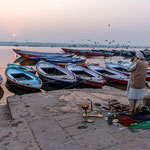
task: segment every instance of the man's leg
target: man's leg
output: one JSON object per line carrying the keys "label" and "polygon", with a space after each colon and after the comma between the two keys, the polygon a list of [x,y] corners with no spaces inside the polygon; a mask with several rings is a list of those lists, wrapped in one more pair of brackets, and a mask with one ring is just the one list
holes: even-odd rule
{"label": "man's leg", "polygon": [[135,115],[135,111],[137,107],[137,100],[133,99],[129,99],[130,112],[129,115]]}
{"label": "man's leg", "polygon": [[143,105],[143,99],[139,99],[141,100],[137,100],[137,102],[135,106],[134,114],[137,115],[138,115],[139,111]]}

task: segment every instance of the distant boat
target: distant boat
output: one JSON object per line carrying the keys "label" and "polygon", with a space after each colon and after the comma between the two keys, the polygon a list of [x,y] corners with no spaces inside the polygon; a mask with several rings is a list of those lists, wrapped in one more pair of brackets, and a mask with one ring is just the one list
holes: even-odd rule
{"label": "distant boat", "polygon": [[128,82],[129,77],[121,73],[108,69],[97,65],[91,64],[90,63],[87,67],[89,68],[87,69],[90,69],[94,71],[104,77],[108,82],[112,82],[117,83],[127,84]]}
{"label": "distant boat", "polygon": [[31,73],[36,74],[36,72],[32,67],[28,67],[14,64],[7,64],[7,67],[13,67],[26,71]]}
{"label": "distant boat", "polygon": [[40,79],[38,79],[40,78],[36,76],[31,73],[28,72],[14,67],[8,67],[5,72],[8,82],[12,83],[13,85],[26,90],[33,91],[39,91],[41,87],[41,83],[42,84]]}
{"label": "distant boat", "polygon": [[[120,73],[126,74],[124,75],[130,76],[131,71],[130,73],[127,69],[127,65],[121,65],[107,62],[106,64],[105,62],[106,68],[119,72]],[[149,73],[147,73],[146,80],[150,80],[150,76]]]}
{"label": "distant boat", "polygon": [[34,57],[48,58],[57,57],[72,57],[73,55],[66,54],[60,53],[55,53],[41,52],[27,51],[26,51],[19,49],[13,49],[14,52],[25,58],[29,58],[27,59]]}
{"label": "distant boat", "polygon": [[63,58],[59,57],[55,57],[57,58],[48,58],[45,60],[51,63],[57,64],[58,63],[75,63],[80,64],[84,63],[86,59],[74,58],[66,57],[68,58],[61,57]]}
{"label": "distant boat", "polygon": [[37,71],[41,79],[46,81],[47,83],[51,83],[61,86],[68,86],[72,85],[76,83],[76,77],[71,73],[67,70],[61,67],[54,64],[47,62],[41,61],[37,63],[36,68]]}
{"label": "distant boat", "polygon": [[1,85],[1,84],[3,80],[2,76],[0,74],[0,87]]}
{"label": "distant boat", "polygon": [[101,87],[106,84],[106,80],[100,75],[99,74],[94,72],[94,71],[87,69],[81,66],[79,66],[75,64],[68,64],[66,67],[66,69],[73,73],[77,78],[79,81],[85,84],[88,84],[89,85]]}
{"label": "distant boat", "polygon": [[111,51],[107,50],[96,50],[92,49],[94,50],[90,50],[86,49],[88,50],[78,49],[74,49],[62,48],[63,51],[67,53],[74,53],[78,55],[85,56],[105,56],[103,57],[113,56],[113,53]]}

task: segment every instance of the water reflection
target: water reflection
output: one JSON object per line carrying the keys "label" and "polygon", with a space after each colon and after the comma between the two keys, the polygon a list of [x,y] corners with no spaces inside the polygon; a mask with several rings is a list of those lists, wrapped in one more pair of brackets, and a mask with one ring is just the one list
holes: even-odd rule
{"label": "water reflection", "polygon": [[23,66],[35,66],[37,62],[33,60],[24,58],[22,57],[17,58],[14,62],[14,63],[18,63]]}
{"label": "water reflection", "polygon": [[35,92],[29,89],[28,91],[28,89],[24,89],[16,86],[16,85],[9,82],[8,83],[8,79],[5,84],[5,87],[11,92],[17,95],[27,94],[29,93],[33,93]]}

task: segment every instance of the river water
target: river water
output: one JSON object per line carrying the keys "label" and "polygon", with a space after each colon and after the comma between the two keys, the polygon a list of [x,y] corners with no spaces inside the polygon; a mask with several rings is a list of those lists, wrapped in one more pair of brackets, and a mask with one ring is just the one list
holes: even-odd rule
{"label": "river water", "polygon": [[[8,63],[13,63],[27,66],[32,65],[34,69],[35,62],[31,61],[32,60],[28,61],[21,58],[13,52],[12,48],[16,48],[17,47],[7,46],[0,46],[0,74],[1,74],[3,78],[3,82],[1,86],[0,93],[0,95],[1,101],[6,102],[6,98],[9,96],[15,95],[26,94],[26,92],[19,89],[13,87],[8,85],[7,82],[5,74],[5,70],[7,66]],[[89,58],[86,59],[86,63],[97,63],[102,66],[104,66],[105,62],[114,62],[118,60],[119,59],[125,59],[122,57],[109,57],[105,58],[101,56],[97,57],[93,57]],[[27,50],[43,52],[63,53],[63,52],[60,47],[19,47],[20,49]],[[54,87],[54,85],[46,85],[42,87],[42,92],[43,90],[45,91],[54,90],[58,89],[58,87]],[[118,88],[124,89],[127,87],[120,85],[118,85],[112,84],[108,86],[112,86]],[[83,58],[82,56],[81,58]],[[128,58],[127,60],[129,60]],[[81,86],[80,88],[82,88]]]}

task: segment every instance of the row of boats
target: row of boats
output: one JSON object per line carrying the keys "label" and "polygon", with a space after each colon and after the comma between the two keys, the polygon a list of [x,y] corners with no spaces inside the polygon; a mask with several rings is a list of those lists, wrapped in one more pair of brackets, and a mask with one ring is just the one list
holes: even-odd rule
{"label": "row of boats", "polygon": [[[24,51],[20,49],[13,49],[14,51],[22,57],[28,59],[38,60],[38,64],[37,62],[35,71],[32,67],[28,67],[19,65],[12,64],[8,64],[5,72],[8,82],[23,89],[37,91],[41,89],[43,83],[51,83],[55,85],[66,87],[74,86],[75,85],[79,83],[83,83],[89,85],[101,87],[109,82],[112,82],[126,85],[128,82],[130,73],[127,71],[127,67],[129,64],[129,62],[119,62],[119,64],[109,63],[105,63],[105,67],[100,66],[95,64],[83,64],[83,59],[81,62],[77,61],[72,61],[73,59],[72,57],[74,54],[50,53],[37,52],[29,51]],[[148,67],[147,74],[147,80],[150,80],[150,70]],[[66,64],[62,67],[58,65],[61,61]],[[1,85],[3,79],[2,78],[0,74],[0,83]],[[40,61],[43,60],[45,61]],[[54,61],[57,60],[59,61]]]}
{"label": "row of boats", "polygon": [[84,63],[86,59],[84,59],[73,57],[75,54],[71,54],[59,53],[55,53],[41,52],[27,51],[19,49],[13,49],[14,52],[24,58],[27,59],[33,60],[39,62],[37,61],[43,60],[41,61],[45,61],[56,64],[59,63],[75,63],[79,64]]}
{"label": "row of boats", "polygon": [[[74,55],[87,56],[102,56],[106,57],[111,56],[118,56],[131,57],[135,55],[135,51],[119,50],[104,50],[100,49],[96,50],[92,49],[94,50],[72,49],[66,48],[62,48],[62,50],[66,53],[53,53],[43,52],[29,51],[18,49],[13,49],[14,52],[22,57],[22,58],[29,59],[36,62],[40,61],[40,60],[49,62],[54,64],[63,63],[71,63],[80,64],[85,63],[86,59],[81,58],[73,57]],[[147,56],[147,62],[149,58],[149,56],[148,58],[150,52],[147,50],[143,52],[145,52]]]}
{"label": "row of boats", "polygon": [[43,60],[48,62],[57,64],[58,63],[75,63],[79,64],[80,63],[84,63],[86,59],[84,59],[73,57],[74,55],[87,56],[102,56],[106,57],[113,56],[127,56],[131,57],[135,55],[135,52],[133,51],[127,51],[111,50],[107,50],[97,49],[99,50],[91,49],[93,50],[85,49],[87,50],[80,49],[76,49],[62,48],[62,50],[66,53],[53,53],[43,52],[27,51],[19,49],[13,49],[14,52],[18,54],[22,57],[28,59],[35,60],[33,61],[38,61]]}
{"label": "row of boats", "polygon": [[[109,82],[112,82],[126,85],[128,82],[130,73],[126,71],[127,65],[128,64],[121,64],[105,63],[106,67],[102,67],[98,65],[94,64],[89,64],[84,67],[81,65],[74,64],[70,63],[67,64],[65,68],[63,68],[55,64],[43,61],[39,61],[36,66],[36,70],[35,71],[32,67],[28,67],[12,64],[8,64],[5,72],[8,82],[9,82],[23,89],[29,90],[38,91],[41,89],[42,83],[51,83],[55,85],[63,86],[64,87],[68,87],[76,85],[78,83],[83,83],[89,85],[100,87],[101,87]],[[147,80],[150,80],[150,74],[149,69],[147,75]],[[1,80],[0,81],[2,82],[2,78],[0,78]]]}
{"label": "row of boats", "polygon": [[135,56],[135,52],[137,51],[125,50],[112,50],[96,49],[78,49],[62,48],[62,49],[65,53],[69,53],[71,54],[73,53],[77,55],[88,56],[105,56],[103,57],[117,56],[130,57]]}

